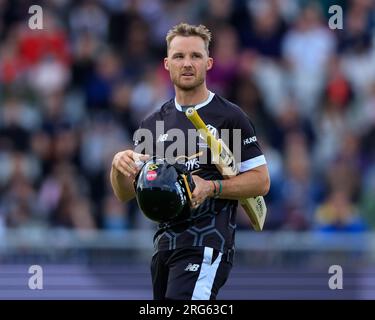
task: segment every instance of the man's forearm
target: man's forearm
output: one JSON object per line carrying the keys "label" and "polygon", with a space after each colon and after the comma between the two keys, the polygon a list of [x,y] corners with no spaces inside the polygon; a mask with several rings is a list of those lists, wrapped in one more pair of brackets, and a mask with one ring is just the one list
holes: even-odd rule
{"label": "man's forearm", "polygon": [[110,179],[111,183],[114,193],[119,200],[122,201],[126,202],[134,198],[135,197],[135,193],[133,185],[133,180],[132,182],[130,177],[125,177],[120,171],[116,169],[112,166],[110,174]]}
{"label": "man's forearm", "polygon": [[267,168],[262,166],[262,168],[257,168],[250,170],[230,179],[225,180],[221,181],[223,186],[220,198],[229,199],[237,199],[246,198],[265,195],[268,193],[270,186],[270,182]]}

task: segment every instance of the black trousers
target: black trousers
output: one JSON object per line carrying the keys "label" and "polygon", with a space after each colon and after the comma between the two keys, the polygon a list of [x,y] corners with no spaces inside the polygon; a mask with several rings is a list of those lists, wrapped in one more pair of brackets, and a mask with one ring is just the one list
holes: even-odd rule
{"label": "black trousers", "polygon": [[233,255],[228,253],[224,254],[215,249],[208,247],[189,247],[185,248],[157,252],[152,258],[151,269],[154,300],[161,300],[169,299],[178,300],[215,300],[219,290],[225,283],[231,270],[233,262]]}

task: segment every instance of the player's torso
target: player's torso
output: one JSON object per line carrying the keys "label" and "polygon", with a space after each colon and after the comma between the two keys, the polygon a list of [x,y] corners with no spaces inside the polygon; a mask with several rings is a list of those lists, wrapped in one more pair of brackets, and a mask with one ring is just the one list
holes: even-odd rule
{"label": "player's torso", "polygon": [[[144,123],[144,127],[152,132],[153,146],[152,155],[185,164],[186,168],[193,174],[198,175],[204,179],[209,180],[224,179],[215,165],[211,163],[211,152],[203,138],[196,131],[195,127],[186,117],[184,112],[177,109],[172,101],[165,105],[155,116]],[[221,251],[225,251],[233,246],[237,201],[233,201],[222,199],[207,198],[197,209],[191,211],[191,216],[195,219],[193,225],[167,229],[163,231],[159,230],[155,239],[155,250],[169,250],[187,246],[207,246],[215,248]],[[223,110],[223,106],[219,106],[213,102],[198,109],[199,114],[213,135],[219,138],[224,130],[228,130],[228,115]]]}
{"label": "player's torso", "polygon": [[[207,179],[215,179],[222,178],[215,165],[211,163],[211,152],[203,138],[188,119],[183,112],[178,110],[172,106],[168,106],[166,112],[161,114],[159,119],[155,123],[153,135],[154,139],[154,155],[162,158],[166,158],[170,161],[175,161],[185,164],[186,168],[192,173],[197,174]],[[197,110],[212,134],[217,137],[221,137],[221,132],[227,130],[225,114],[221,113],[215,112],[215,104],[209,104]]]}

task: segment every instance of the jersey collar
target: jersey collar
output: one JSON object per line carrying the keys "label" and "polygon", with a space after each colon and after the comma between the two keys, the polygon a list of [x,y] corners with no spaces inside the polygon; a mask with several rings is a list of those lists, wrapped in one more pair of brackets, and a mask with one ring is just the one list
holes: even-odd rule
{"label": "jersey collar", "polygon": [[[208,90],[209,91],[209,95],[207,99],[203,102],[199,104],[197,104],[194,108],[197,110],[205,106],[210,103],[213,98],[215,94],[212,92]],[[175,96],[174,101],[175,105],[177,110],[182,112],[184,111],[181,105],[177,103],[177,101]]]}

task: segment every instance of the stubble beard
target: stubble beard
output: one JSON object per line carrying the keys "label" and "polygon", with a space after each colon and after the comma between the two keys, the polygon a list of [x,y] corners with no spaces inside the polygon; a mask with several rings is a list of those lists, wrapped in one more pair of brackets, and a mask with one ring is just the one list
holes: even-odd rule
{"label": "stubble beard", "polygon": [[173,78],[171,79],[173,84],[179,89],[185,91],[192,91],[197,88],[203,84],[205,80],[204,77],[200,77],[195,80],[194,82],[190,83],[182,83],[182,81],[180,81],[178,77],[177,78]]}

